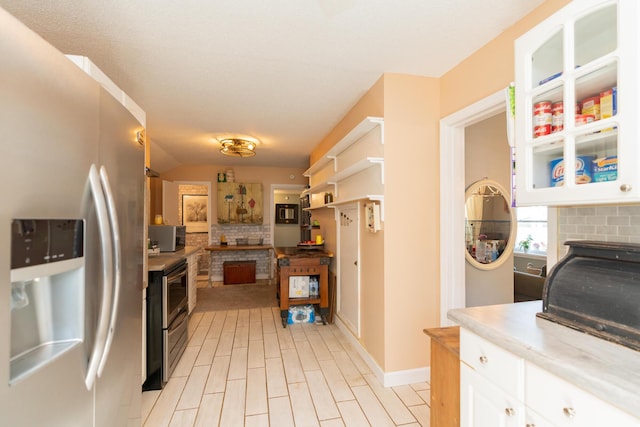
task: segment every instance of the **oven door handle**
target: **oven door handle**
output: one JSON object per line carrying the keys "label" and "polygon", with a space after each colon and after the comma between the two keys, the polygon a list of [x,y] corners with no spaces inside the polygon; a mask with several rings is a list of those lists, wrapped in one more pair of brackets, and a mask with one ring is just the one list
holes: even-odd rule
{"label": "oven door handle", "polygon": [[121,247],[119,226],[116,206],[106,169],[102,166],[100,169],[100,175],[102,187],[105,195],[111,228],[111,234],[113,242],[113,294],[110,306],[110,318],[105,345],[97,372],[99,378],[103,372],[112,344],[115,330],[119,303],[119,297],[121,285]]}
{"label": "oven door handle", "polygon": [[180,267],[178,271],[176,272],[170,273],[167,277],[168,282],[173,282],[177,279],[184,277],[187,273],[187,269],[185,265],[184,267]]}
{"label": "oven door handle", "polygon": [[177,329],[185,320],[184,320],[187,315],[187,311],[185,307],[182,307],[170,324],[168,327],[169,334],[171,334],[173,330]]}
{"label": "oven door handle", "polygon": [[106,344],[112,296],[113,264],[113,246],[111,230],[103,188],[95,165],[92,164],[89,173],[89,183],[95,206],[100,239],[103,269],[102,274],[102,300],[100,304],[100,310],[94,343],[89,360],[87,371],[85,378],[85,383],[87,390],[91,390],[95,382],[98,369],[104,350]]}

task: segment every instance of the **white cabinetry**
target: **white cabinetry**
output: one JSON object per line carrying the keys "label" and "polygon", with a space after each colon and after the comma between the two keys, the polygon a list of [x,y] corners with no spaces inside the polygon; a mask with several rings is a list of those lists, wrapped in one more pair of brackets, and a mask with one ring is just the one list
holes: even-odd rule
{"label": "white cabinetry", "polygon": [[525,412],[523,400],[524,390],[524,361],[516,356],[503,350],[496,346],[464,329],[460,330],[461,387],[460,391],[461,427],[478,427],[491,426],[502,427],[523,425]]}
{"label": "white cabinetry", "polygon": [[507,426],[546,427],[561,427],[640,426],[640,420],[620,410],[541,368],[481,338],[461,327],[460,334],[461,386],[461,427]]}
{"label": "white cabinetry", "polygon": [[525,389],[527,412],[527,426],[533,427],[550,426],[562,427],[581,426],[640,426],[640,421],[567,382],[528,362],[525,369]]}
{"label": "white cabinetry", "polygon": [[197,286],[198,264],[198,255],[199,251],[195,251],[197,252],[192,253],[186,257],[187,262],[188,266],[187,276],[188,294],[188,313],[191,314],[196,305],[197,299]]}
{"label": "white cabinetry", "polygon": [[[516,198],[518,205],[563,205],[636,202],[640,200],[640,170],[637,166],[639,160],[638,89],[638,23],[640,19],[640,8],[636,0],[582,0],[572,2],[518,39],[515,44],[516,124]],[[559,114],[547,110],[551,104],[556,112],[562,106],[562,127]]]}
{"label": "white cabinetry", "polygon": [[[367,117],[341,140],[326,153],[324,157],[316,162],[303,174],[309,178],[309,187],[301,195],[309,195],[309,210],[325,207],[330,207],[362,199],[378,200],[382,203],[384,196],[384,161],[383,138],[383,119],[375,117]],[[326,193],[331,193],[332,201],[328,202],[324,199]]]}

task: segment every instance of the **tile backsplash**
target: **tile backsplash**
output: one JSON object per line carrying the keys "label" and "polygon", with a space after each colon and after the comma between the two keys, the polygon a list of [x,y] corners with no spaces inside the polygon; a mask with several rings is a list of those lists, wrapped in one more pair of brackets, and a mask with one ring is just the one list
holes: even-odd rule
{"label": "tile backsplash", "polygon": [[563,243],[568,240],[591,240],[617,242],[640,243],[640,205],[604,205],[600,206],[574,207],[558,208],[558,257],[564,256],[568,248]]}

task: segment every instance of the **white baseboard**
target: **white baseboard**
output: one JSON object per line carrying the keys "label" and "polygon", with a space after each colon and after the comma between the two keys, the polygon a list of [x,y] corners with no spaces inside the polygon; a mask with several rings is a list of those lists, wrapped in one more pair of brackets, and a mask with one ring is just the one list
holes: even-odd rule
{"label": "white baseboard", "polygon": [[347,339],[354,347],[358,353],[364,360],[372,371],[378,380],[382,383],[384,387],[391,387],[412,384],[420,382],[428,382],[430,379],[430,367],[417,368],[413,369],[391,372],[384,372],[373,358],[353,335],[338,316],[334,316],[334,321],[336,325],[343,333]]}

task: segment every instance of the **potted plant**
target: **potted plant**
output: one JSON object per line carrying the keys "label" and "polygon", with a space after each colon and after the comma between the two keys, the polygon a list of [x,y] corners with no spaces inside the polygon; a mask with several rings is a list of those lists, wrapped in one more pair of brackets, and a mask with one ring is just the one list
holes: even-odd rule
{"label": "potted plant", "polygon": [[527,253],[533,241],[533,237],[529,234],[526,239],[522,240],[518,243],[520,249],[525,253]]}

